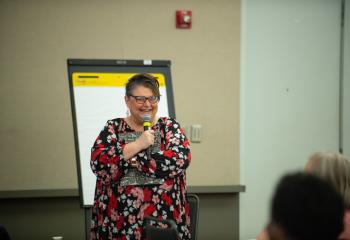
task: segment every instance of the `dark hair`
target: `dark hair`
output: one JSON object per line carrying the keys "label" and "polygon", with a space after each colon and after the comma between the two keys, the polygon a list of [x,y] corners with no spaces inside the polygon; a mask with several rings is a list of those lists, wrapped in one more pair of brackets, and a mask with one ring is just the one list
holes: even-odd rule
{"label": "dark hair", "polygon": [[286,175],[282,178],[277,186],[275,193],[272,200],[271,211],[272,222],[277,223],[290,239],[301,240],[308,240],[312,239],[323,240],[337,240],[343,229],[344,204],[341,195],[328,182],[314,175],[305,173],[294,173]]}
{"label": "dark hair", "polygon": [[151,89],[151,90],[155,96],[160,96],[159,87],[159,83],[156,77],[152,76],[151,74],[145,73],[141,73],[133,76],[129,79],[126,85],[126,96],[128,96],[132,95],[132,92],[135,87],[140,86],[142,86]]}

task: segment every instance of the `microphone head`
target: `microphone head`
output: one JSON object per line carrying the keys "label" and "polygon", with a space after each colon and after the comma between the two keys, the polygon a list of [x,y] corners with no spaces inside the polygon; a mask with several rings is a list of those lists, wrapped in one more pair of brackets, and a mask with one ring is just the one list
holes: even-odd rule
{"label": "microphone head", "polygon": [[146,114],[144,115],[143,116],[143,122],[145,123],[146,122],[150,122],[151,120],[151,115],[150,114]]}

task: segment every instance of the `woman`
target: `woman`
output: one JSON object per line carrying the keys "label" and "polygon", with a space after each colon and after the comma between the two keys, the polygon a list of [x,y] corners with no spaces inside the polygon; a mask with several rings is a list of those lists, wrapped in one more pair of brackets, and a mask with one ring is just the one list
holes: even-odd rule
{"label": "woman", "polygon": [[[91,239],[114,239],[118,240],[131,239],[147,239],[143,230],[145,218],[149,216],[161,219],[172,219],[176,222],[179,234],[179,239],[186,240],[190,239],[190,228],[189,208],[186,196],[186,176],[185,171],[191,160],[191,155],[188,141],[182,129],[177,121],[171,118],[163,117],[157,117],[158,103],[160,99],[159,86],[158,80],[148,74],[138,74],[129,79],[126,85],[125,102],[130,112],[126,118],[118,118],[107,121],[106,125],[97,138],[92,148],[91,161],[91,169],[97,177],[95,196],[92,217]],[[143,121],[150,122],[150,129],[144,131]]]}
{"label": "woman", "polygon": [[340,236],[339,235],[339,240],[350,240],[350,164],[349,160],[345,158],[342,154],[335,152],[323,151],[325,152],[317,152],[312,155],[309,159],[305,167],[305,172],[310,172],[321,177],[325,179],[333,185],[342,196],[344,200],[345,207],[344,222],[344,230]]}

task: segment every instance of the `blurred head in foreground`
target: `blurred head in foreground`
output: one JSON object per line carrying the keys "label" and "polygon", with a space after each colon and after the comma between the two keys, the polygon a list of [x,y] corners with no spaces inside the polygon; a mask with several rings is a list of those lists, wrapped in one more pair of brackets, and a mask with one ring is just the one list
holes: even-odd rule
{"label": "blurred head in foreground", "polygon": [[267,229],[270,240],[309,240],[313,239],[322,240],[337,240],[343,229],[344,203],[342,198],[335,188],[325,180],[313,174],[305,173],[293,173],[283,176],[277,186],[274,193],[271,204],[270,222]]}

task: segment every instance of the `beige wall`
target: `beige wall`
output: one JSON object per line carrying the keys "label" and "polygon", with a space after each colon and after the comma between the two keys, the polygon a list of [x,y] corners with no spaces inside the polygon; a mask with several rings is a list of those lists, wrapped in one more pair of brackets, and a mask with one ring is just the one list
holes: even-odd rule
{"label": "beige wall", "polygon": [[[240,2],[235,0],[181,0],[177,1],[163,0],[75,0],[71,1],[37,0],[0,0],[0,107],[1,111],[0,126],[0,197],[26,195],[26,191],[19,191],[17,195],[4,190],[43,190],[77,189],[78,185],[71,110],[66,62],[66,58],[135,59],[163,59],[172,61],[171,68],[177,118],[184,126],[203,124],[203,138],[201,144],[192,143],[193,163],[188,172],[189,185],[195,186],[239,184],[239,76]],[[85,234],[84,223],[84,210],[80,208],[77,197],[36,198],[0,199],[0,223],[6,226],[13,238],[47,239],[55,235],[63,235],[65,239],[83,239]],[[238,199],[237,194],[201,194],[199,238],[203,240],[217,236],[221,239],[238,239]],[[193,11],[193,28],[189,30],[175,30],[175,9],[188,9]],[[221,225],[213,224],[212,219],[220,219]],[[28,197],[37,192],[32,191]]]}
{"label": "beige wall", "polygon": [[[121,0],[87,1],[20,0],[16,1],[0,0],[0,68],[1,72],[0,89],[0,107],[1,111],[0,134],[1,167],[0,172],[0,190],[37,189],[64,189],[77,188],[77,182],[74,142],[66,62],[66,58],[141,59],[164,59],[172,61],[172,75],[177,118],[185,127],[195,123],[204,125],[202,143],[192,144],[193,154],[193,163],[188,172],[189,185],[222,185],[239,184],[239,79],[240,1],[225,0],[215,1],[206,0],[166,1]],[[193,11],[193,28],[189,30],[179,30],[175,28],[175,13],[176,9],[188,9]]]}

